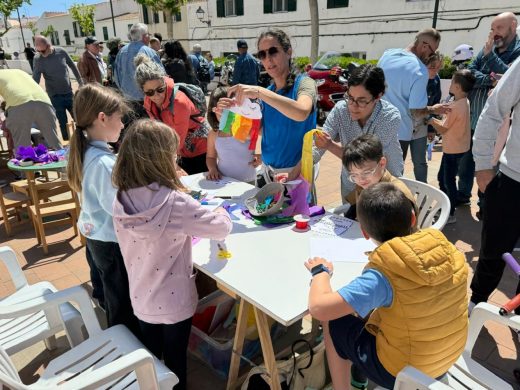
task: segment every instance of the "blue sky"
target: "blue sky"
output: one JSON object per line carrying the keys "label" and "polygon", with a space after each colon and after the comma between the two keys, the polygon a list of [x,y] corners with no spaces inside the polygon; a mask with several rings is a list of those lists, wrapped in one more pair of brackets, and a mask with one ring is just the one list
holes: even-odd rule
{"label": "blue sky", "polygon": [[[82,4],[91,4],[96,3],[103,2],[103,0],[31,0],[31,6],[25,3],[19,8],[20,16],[24,15],[29,16],[41,16],[42,13],[46,11],[66,11],[71,6],[76,3]],[[13,16],[17,17],[16,16],[16,11]]]}

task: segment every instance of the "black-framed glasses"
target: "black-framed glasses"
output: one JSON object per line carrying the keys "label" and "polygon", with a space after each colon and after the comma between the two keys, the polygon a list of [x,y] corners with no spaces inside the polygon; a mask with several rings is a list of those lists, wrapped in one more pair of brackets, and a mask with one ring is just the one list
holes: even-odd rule
{"label": "black-framed glasses", "polygon": [[145,95],[149,96],[150,97],[154,96],[157,93],[164,93],[166,89],[166,85],[164,85],[157,87],[157,88],[145,91],[143,91]]}
{"label": "black-framed glasses", "polygon": [[364,108],[369,104],[375,100],[375,99],[371,98],[373,99],[368,100],[364,98],[360,98],[356,99],[351,96],[347,94],[345,94],[345,100],[348,105],[355,105],[360,108]]}
{"label": "black-framed glasses", "polygon": [[276,47],[270,47],[270,48],[266,50],[262,50],[258,51],[257,55],[260,60],[264,60],[267,56],[268,55],[271,57],[275,55],[279,52],[279,49]]}

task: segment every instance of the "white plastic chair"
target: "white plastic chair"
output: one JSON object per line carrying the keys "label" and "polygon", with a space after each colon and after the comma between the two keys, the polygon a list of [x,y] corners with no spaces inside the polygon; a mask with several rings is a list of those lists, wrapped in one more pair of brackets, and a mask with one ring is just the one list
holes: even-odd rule
{"label": "white plastic chair", "polygon": [[[473,310],[470,319],[468,333],[468,337],[465,348],[462,354],[456,362],[449,370],[447,374],[439,381],[432,378],[426,375],[420,371],[410,366],[404,368],[397,376],[394,390],[428,390],[426,389],[437,390],[450,389],[463,390],[471,389],[474,390],[494,389],[506,390],[515,388],[488,370],[471,358],[473,348],[483,326],[486,321],[494,321],[520,331],[520,316],[512,314],[504,316],[499,315],[499,307],[486,303],[480,303]],[[375,389],[383,390],[380,386]]]}
{"label": "white plastic chair", "polygon": [[[402,177],[399,177],[399,180],[406,184],[412,193],[416,198],[416,203],[419,209],[419,212],[417,218],[417,225],[419,229],[431,227],[440,230],[442,230],[448,220],[450,211],[450,201],[447,195],[440,190],[426,183],[420,182]],[[435,220],[436,215],[440,212],[440,216]]]}
{"label": "white plastic chair", "polygon": [[49,350],[55,348],[55,334],[65,329],[70,346],[75,346],[83,342],[85,338],[82,332],[83,322],[79,313],[69,302],[59,306],[59,313],[58,308],[45,310],[40,309],[23,316],[16,316],[10,312],[12,305],[28,302],[58,290],[50,282],[44,281],[29,285],[25,276],[17,260],[15,252],[9,247],[0,247],[0,259],[6,266],[16,290],[12,295],[0,300],[0,346],[10,355],[22,350],[40,341],[44,340]]}
{"label": "white plastic chair", "polygon": [[[36,389],[40,390],[49,389],[77,390],[84,389],[170,389],[179,382],[177,377],[146,350],[134,335],[124,325],[117,325],[102,331],[95,315],[89,295],[82,287],[77,286],[68,289],[46,295],[11,307],[11,312],[18,316],[24,316],[42,308],[53,310],[63,303],[72,302],[77,304],[89,335],[88,339],[50,362],[36,383],[29,385],[23,384],[12,362],[3,349],[0,347],[0,383],[12,389]],[[0,308],[0,315],[5,311]]]}

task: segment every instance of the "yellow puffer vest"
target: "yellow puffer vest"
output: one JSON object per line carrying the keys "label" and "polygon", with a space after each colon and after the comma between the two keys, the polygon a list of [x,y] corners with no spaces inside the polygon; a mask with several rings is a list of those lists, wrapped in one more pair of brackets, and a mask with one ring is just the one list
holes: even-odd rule
{"label": "yellow puffer vest", "polygon": [[371,314],[366,326],[367,330],[376,336],[376,345],[378,357],[386,370],[395,376],[405,365],[410,365],[435,378],[446,373],[463,351],[466,342],[468,321],[467,268],[464,255],[455,248],[440,231],[433,229],[425,229],[408,236],[395,238],[382,244],[370,255],[367,267],[376,269],[385,275],[393,288],[393,301],[390,307],[380,307]]}

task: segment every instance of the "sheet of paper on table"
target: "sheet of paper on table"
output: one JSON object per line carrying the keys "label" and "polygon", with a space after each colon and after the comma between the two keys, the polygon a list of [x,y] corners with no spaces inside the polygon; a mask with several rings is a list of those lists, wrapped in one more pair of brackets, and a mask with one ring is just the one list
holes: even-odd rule
{"label": "sheet of paper on table", "polygon": [[[193,176],[183,176],[180,178],[182,183],[191,190],[200,190],[207,194],[208,196],[224,198],[230,198],[241,197],[247,192],[251,190],[251,185],[228,177],[223,177],[217,181],[207,180],[204,175],[195,175]],[[253,197],[253,194],[249,195]]]}
{"label": "sheet of paper on table", "polygon": [[314,217],[309,221],[309,225],[313,233],[324,236],[331,237],[335,237],[340,236],[346,232],[353,225],[354,221],[351,220],[342,216],[331,214],[326,215],[322,215]]}
{"label": "sheet of paper on table", "polygon": [[341,262],[364,263],[368,262],[368,253],[376,248],[376,245],[371,241],[364,238],[351,239],[339,237],[335,238],[329,237],[311,237],[309,242],[310,244],[310,258],[317,257],[321,257],[331,262]]}

